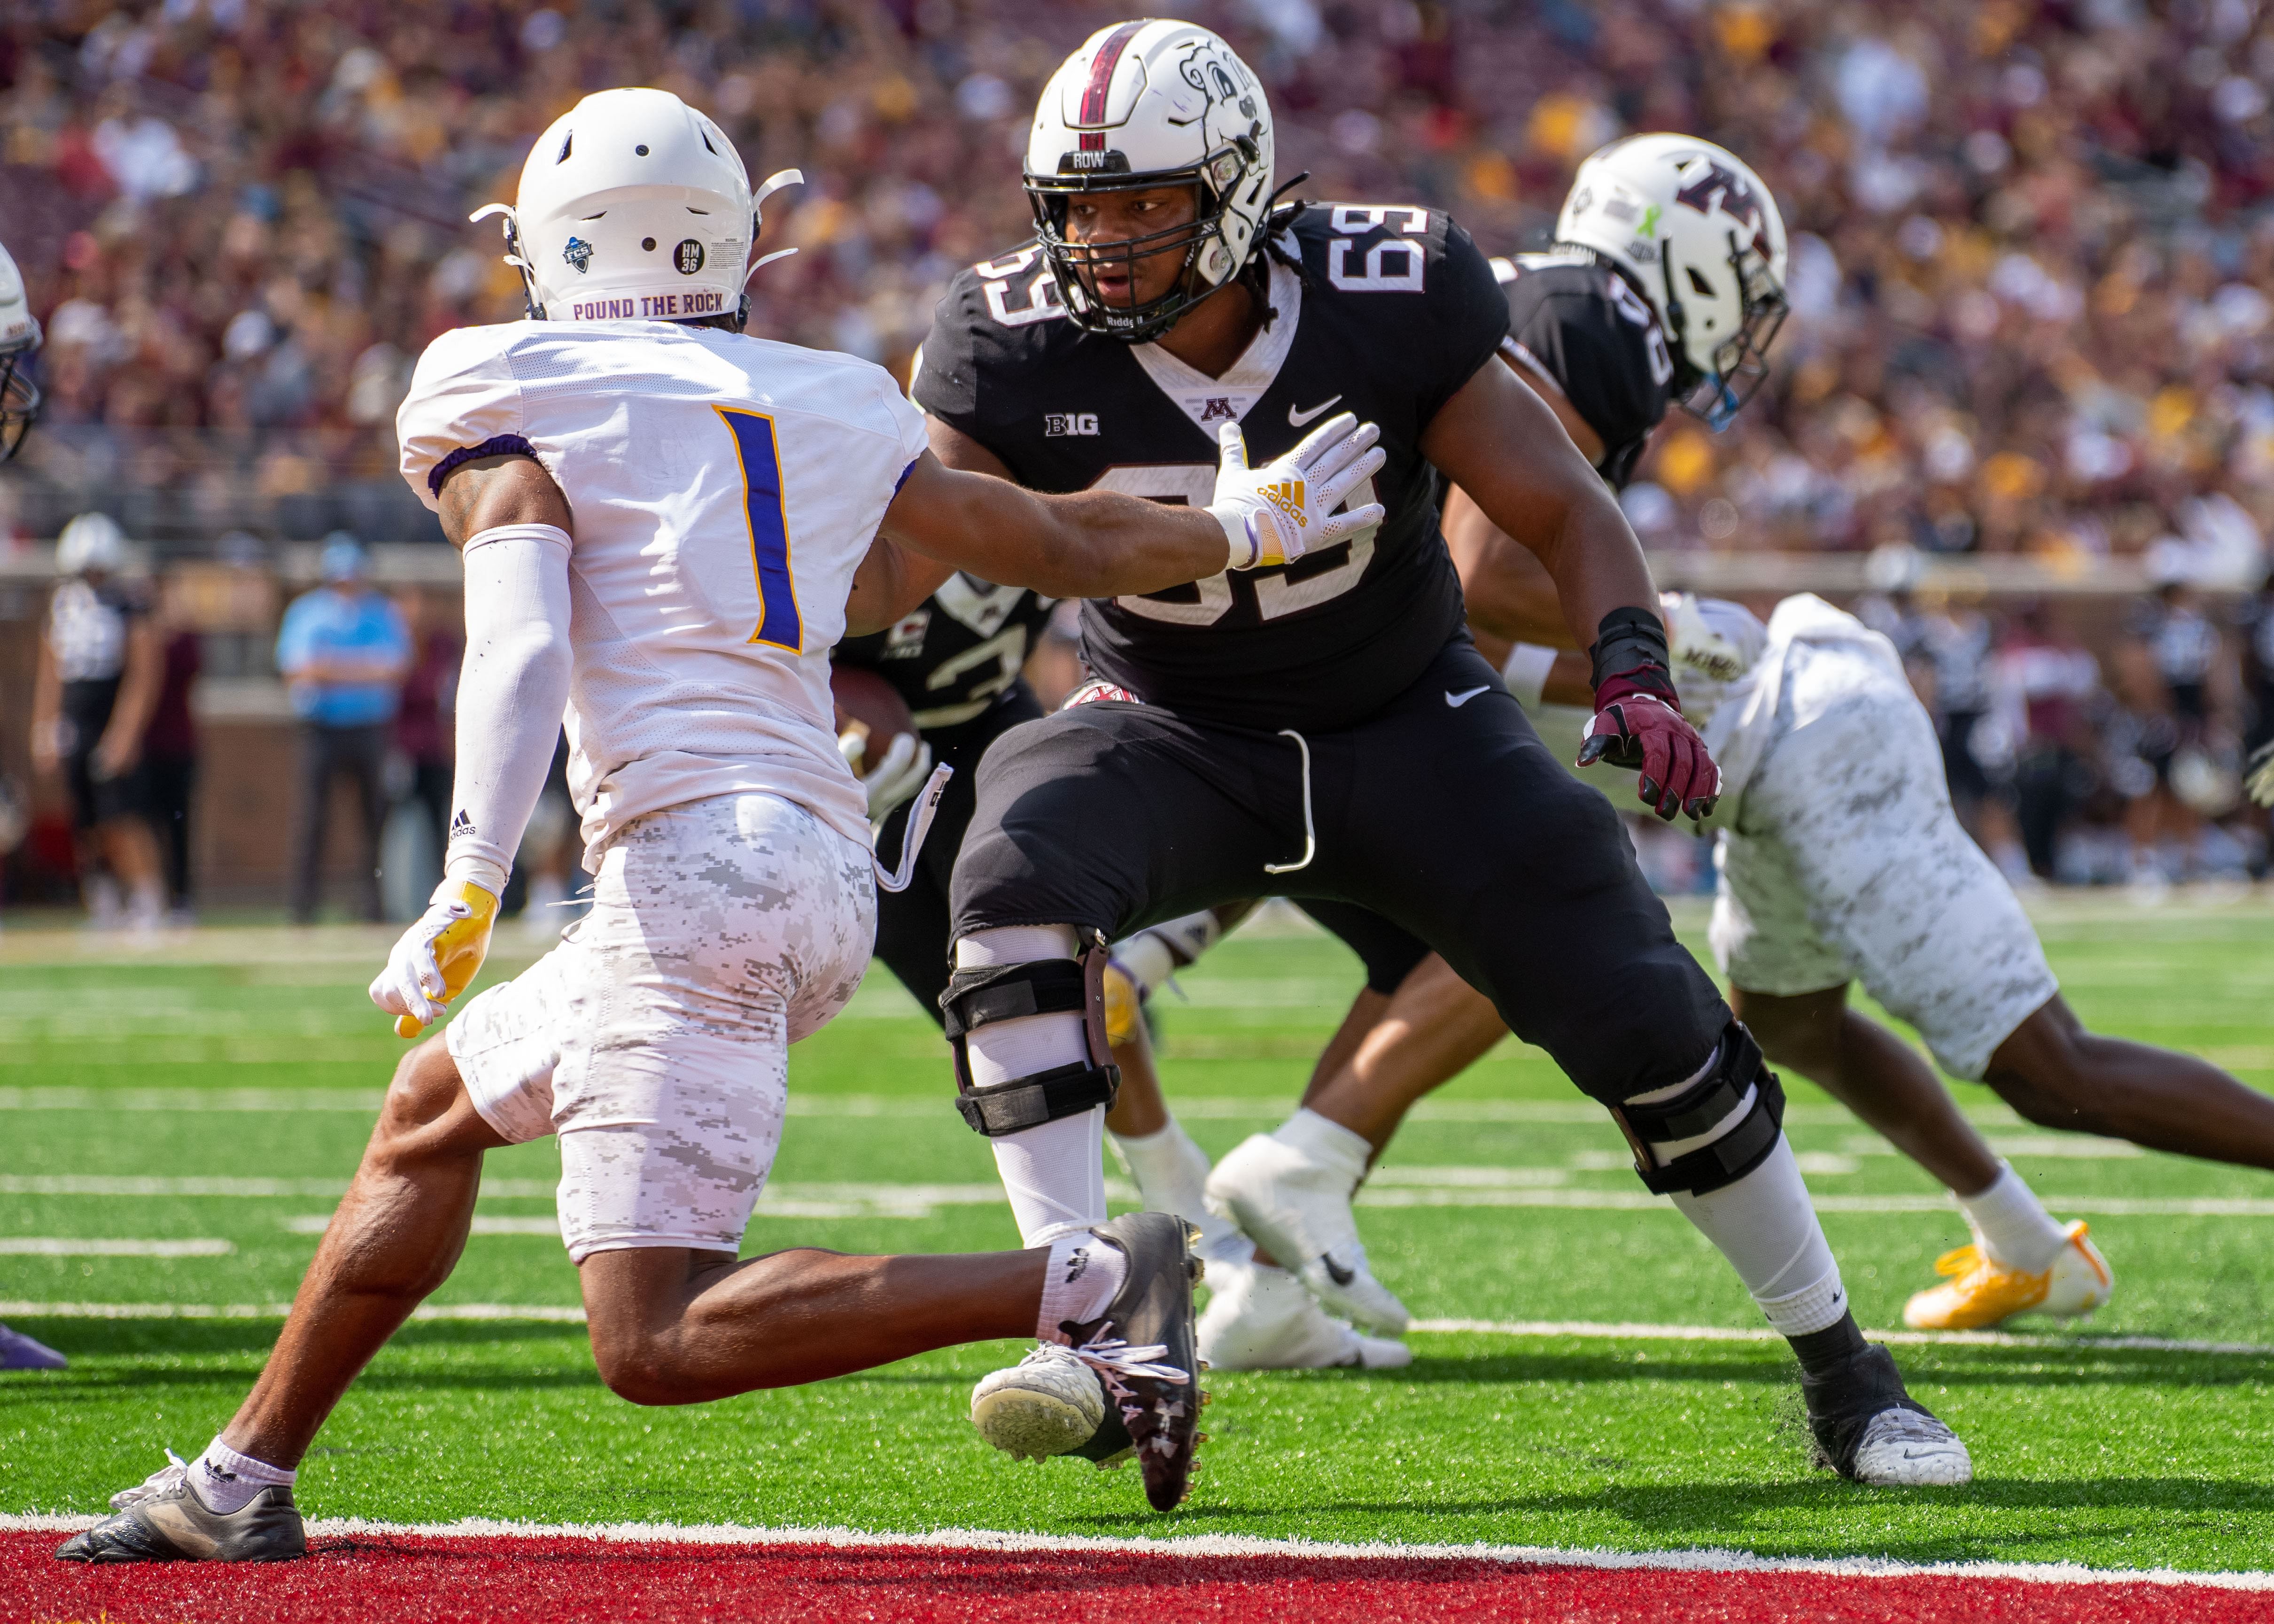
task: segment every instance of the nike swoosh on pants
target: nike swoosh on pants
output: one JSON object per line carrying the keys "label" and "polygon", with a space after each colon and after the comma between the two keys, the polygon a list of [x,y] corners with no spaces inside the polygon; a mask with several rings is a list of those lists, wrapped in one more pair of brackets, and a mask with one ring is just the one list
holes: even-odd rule
{"label": "nike swoosh on pants", "polygon": [[1445,697],[1449,708],[1459,708],[1478,695],[1488,691],[1490,684],[1480,686],[1457,695],[1447,690]]}
{"label": "nike swoosh on pants", "polygon": [[1327,411],[1343,398],[1340,394],[1308,410],[1299,410],[1291,403],[1288,412],[1288,420],[1291,427],[1301,428]]}

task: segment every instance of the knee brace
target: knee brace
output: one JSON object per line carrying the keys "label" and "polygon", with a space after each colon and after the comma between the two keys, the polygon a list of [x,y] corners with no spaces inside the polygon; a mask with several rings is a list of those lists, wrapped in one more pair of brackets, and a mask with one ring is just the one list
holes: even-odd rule
{"label": "knee brace", "polygon": [[[953,1056],[959,1094],[957,1109],[975,1132],[990,1138],[1010,1135],[1102,1106],[1111,1109],[1118,1094],[1120,1071],[1111,1061],[1105,1027],[1103,985],[1110,951],[1103,933],[1092,931],[1078,959],[1050,959],[954,970],[939,1001]],[[1051,1013],[1080,1013],[1082,1020],[1089,1064],[1076,1062],[983,1088],[975,1084],[968,1050],[968,1033],[989,1023]]]}
{"label": "knee brace", "polygon": [[[1632,1149],[1637,1174],[1653,1194],[1705,1194],[1738,1181],[1763,1162],[1779,1140],[1785,1101],[1780,1082],[1766,1064],[1760,1049],[1742,1024],[1732,1021],[1721,1037],[1717,1062],[1706,1076],[1672,1097],[1645,1102],[1630,1101],[1608,1108]],[[1653,1146],[1675,1143],[1711,1132],[1737,1112],[1750,1086],[1754,1093],[1751,1107],[1708,1142],[1663,1162]]]}

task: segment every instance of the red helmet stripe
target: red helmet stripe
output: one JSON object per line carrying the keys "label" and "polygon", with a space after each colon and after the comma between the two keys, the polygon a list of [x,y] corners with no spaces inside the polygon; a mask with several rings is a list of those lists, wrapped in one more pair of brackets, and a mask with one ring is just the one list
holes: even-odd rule
{"label": "red helmet stripe", "polygon": [[1107,110],[1110,85],[1119,59],[1131,40],[1147,25],[1143,19],[1123,24],[1109,36],[1094,58],[1081,102],[1079,123],[1085,124],[1103,124]]}

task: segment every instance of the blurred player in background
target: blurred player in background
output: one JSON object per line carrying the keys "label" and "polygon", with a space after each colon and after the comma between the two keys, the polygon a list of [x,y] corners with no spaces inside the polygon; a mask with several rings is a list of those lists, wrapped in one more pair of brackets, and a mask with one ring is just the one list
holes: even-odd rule
{"label": "blurred player in background", "polygon": [[[1043,90],[1026,162],[1037,240],[960,274],[939,308],[915,385],[943,459],[1047,489],[1116,489],[1196,503],[1234,457],[1345,430],[1337,410],[1377,423],[1380,522],[1287,568],[1084,605],[1085,651],[1100,678],[1067,709],[1006,733],[982,762],[975,816],[953,875],[957,966],[947,998],[961,1110],[993,1144],[1015,1215],[1030,1244],[1093,1223],[1105,1211],[1099,1143],[1116,1082],[1095,1011],[1111,933],[1270,889],[1373,909],[1441,948],[1630,1133],[1640,1170],[1720,1248],[1796,1350],[1814,1432],[1841,1472],[1872,1483],[1957,1483],[1971,1473],[1963,1446],[1907,1394],[1886,1351],[1864,1342],[1781,1129],[1778,1086],[1646,887],[1608,806],[1567,778],[1462,630],[1459,586],[1437,526],[1441,478],[1453,478],[1540,553],[1560,586],[1572,637],[1593,647],[1596,718],[1581,756],[1640,769],[1639,794],[1665,817],[1713,800],[1713,764],[1673,705],[1663,635],[1639,547],[1608,492],[1540,402],[1495,360],[1508,312],[1486,259],[1441,213],[1416,207],[1330,204],[1274,212],[1270,112],[1255,77],[1220,38],[1186,23],[1136,20],[1096,33]],[[1085,1448],[1081,1415],[1059,1402],[1064,1350],[1048,1347],[979,1384],[973,1417],[989,1440],[1016,1454]],[[1782,256],[1769,219],[1714,200],[1725,280]]]}
{"label": "blurred player in background", "polygon": [[167,901],[160,852],[150,823],[143,741],[163,683],[163,659],[148,604],[139,586],[125,574],[130,560],[126,539],[116,521],[100,512],[81,514],[66,524],[57,542],[56,568],[62,579],[51,598],[33,694],[32,748],[35,768],[62,774],[72,802],[82,885],[91,921],[98,927],[115,926],[123,921],[136,931],[154,930],[163,921]]}
{"label": "blurred player in background", "polygon": [[558,1207],[603,1380],[632,1402],[680,1404],[817,1380],[951,1343],[1035,1334],[1066,1344],[1087,1380],[1092,1420],[1140,1455],[1148,1498],[1163,1510],[1182,1497],[1199,1404],[1186,1225],[1169,1214],[1133,1214],[1030,1251],[955,1257],[856,1258],[803,1248],[735,1261],[785,1116],[787,1049],[842,1008],[870,959],[875,867],[864,796],[838,753],[828,697],[828,649],[845,633],[897,622],[945,569],[1026,579],[1052,595],[1153,590],[1303,553],[1312,524],[1273,496],[1311,479],[1329,508],[1360,480],[1352,455],[1230,471],[1209,509],[1186,513],[1110,493],[1048,499],[942,466],[889,373],[860,360],[742,335],[760,201],[723,131],[666,91],[620,89],[589,96],[538,138],[506,227],[534,320],[446,333],[423,355],[398,417],[403,472],[464,555],[467,641],[446,877],[370,989],[405,1037],[440,1017],[480,968],[512,854],[538,799],[565,711],[595,905],[534,967],[486,991],[401,1064],[356,1180],[328,1229],[252,1395],[204,1452],[114,1499],[118,1513],[57,1551],[72,1561],[290,1560],[305,1550],[290,1485],[312,1437],[364,1365],[450,1272],[467,1237],[486,1150],[558,1132],[564,1170]]}

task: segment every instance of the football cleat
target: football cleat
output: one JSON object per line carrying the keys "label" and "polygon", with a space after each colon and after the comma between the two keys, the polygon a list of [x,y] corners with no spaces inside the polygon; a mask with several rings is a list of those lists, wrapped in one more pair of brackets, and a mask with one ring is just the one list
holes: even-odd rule
{"label": "football cleat", "polygon": [[1199,1356],[1210,1368],[1232,1370],[1348,1368],[1388,1369],[1411,1365],[1412,1351],[1401,1341],[1368,1336],[1329,1316],[1295,1278],[1285,1271],[1256,1266],[1217,1263],[1210,1267],[1211,1298],[1197,1326]]}
{"label": "football cleat", "polygon": [[1977,1244],[1962,1246],[1944,1254],[1935,1265],[1946,1282],[1915,1294],[1905,1305],[1903,1321],[1915,1329],[1969,1330],[1992,1328],[2019,1314],[2035,1312],[2066,1320],[2088,1315],[2110,1300],[2113,1276],[2103,1255],[2088,1237],[2088,1227],[2082,1220],[2067,1225],[2067,1243],[2045,1269],[2033,1273],[2007,1268],[1993,1261]]}
{"label": "football cleat", "polygon": [[187,1464],[169,1450],[169,1464],[140,1485],[111,1497],[116,1514],[65,1541],[54,1553],[57,1560],[92,1563],[176,1561],[269,1562],[298,1560],[306,1554],[304,1526],[289,1485],[266,1487],[237,1512],[223,1515],[207,1507],[190,1483]]}
{"label": "football cleat", "polygon": [[68,1368],[68,1362],[65,1357],[33,1338],[0,1324],[0,1371],[57,1370]]}
{"label": "football cleat", "polygon": [[1073,1454],[1111,1467],[1135,1455],[1148,1501],[1158,1511],[1172,1510],[1188,1492],[1201,1405],[1192,1292],[1202,1267],[1191,1250],[1192,1229],[1171,1214],[1137,1212],[1095,1227],[1091,1233],[1126,1254],[1127,1265],[1123,1284],[1097,1319],[1061,1326],[1068,1343],[1040,1345],[1014,1368],[992,1373],[975,1387],[972,1419],[984,1440],[1019,1459]]}
{"label": "football cleat", "polygon": [[1206,1200],[1211,1210],[1235,1222],[1260,1247],[1292,1272],[1327,1312],[1366,1330],[1397,1337],[1411,1321],[1404,1304],[1371,1274],[1352,1211],[1351,1178],[1340,1170],[1319,1165],[1272,1135],[1253,1135],[1222,1159],[1208,1179]]}
{"label": "football cleat", "polygon": [[1821,1461],[1850,1480],[1873,1486],[1957,1486],[1972,1481],[1971,1456],[1954,1432],[1909,1396],[1891,1355],[1883,1346],[1872,1343],[1827,1372],[1803,1372],[1802,1384],[1810,1425]]}

